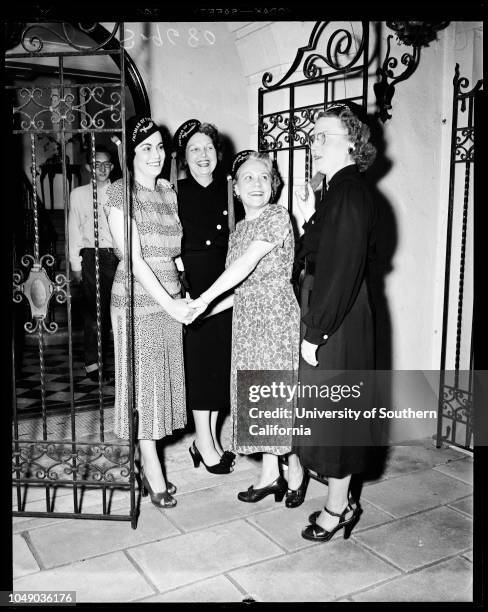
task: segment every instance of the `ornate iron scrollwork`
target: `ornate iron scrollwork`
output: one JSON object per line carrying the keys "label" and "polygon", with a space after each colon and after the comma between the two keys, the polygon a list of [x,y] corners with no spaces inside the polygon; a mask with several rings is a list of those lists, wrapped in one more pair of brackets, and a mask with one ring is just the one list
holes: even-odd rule
{"label": "ornate iron scrollwork", "polygon": [[85,483],[115,484],[128,482],[130,472],[129,467],[129,455],[128,448],[110,444],[97,444],[81,446],[73,453],[70,444],[42,442],[36,443],[29,443],[18,443],[18,449],[13,449],[12,477],[17,478],[22,477],[44,481],[49,481],[60,484],[64,481],[76,480]]}
{"label": "ornate iron scrollwork", "polygon": [[[18,123],[20,130],[28,132],[35,130],[52,130],[60,133],[54,126],[59,125],[61,121],[71,124],[75,122],[77,113],[80,118],[80,126],[81,130],[94,129],[101,129],[121,123],[121,96],[120,91],[109,91],[110,85],[101,86],[97,85],[92,87],[84,85],[80,86],[68,86],[68,90],[61,96],[58,91],[47,88],[34,87],[30,88],[26,87],[21,88],[18,93],[19,103],[13,107],[13,117],[18,117]],[[73,92],[77,87],[79,91],[80,103],[75,105],[76,97]],[[91,113],[87,111],[89,103],[91,107]]]}
{"label": "ornate iron scrollwork", "polygon": [[[20,41],[23,48],[30,53],[41,53],[44,46],[44,41],[38,36],[29,36],[30,33],[36,30],[40,30],[48,32],[54,36],[61,42],[67,44],[74,49],[80,51],[98,51],[108,44],[114,37],[119,27],[119,22],[115,23],[113,28],[105,40],[93,46],[81,46],[77,44],[71,39],[75,32],[73,24],[63,22],[61,25],[61,32],[45,25],[37,24],[32,24],[26,27],[22,32]],[[82,32],[88,34],[94,31],[98,24],[94,22],[89,24],[78,23],[77,26]]]}
{"label": "ornate iron scrollwork", "polygon": [[[351,24],[351,31],[341,28],[335,30],[328,37],[325,53],[312,53],[308,55],[303,63],[303,73],[306,79],[312,80],[322,75],[323,67],[327,66],[333,70],[340,71],[350,70],[358,61],[364,51],[369,25],[367,21],[361,21],[361,33],[355,33]],[[267,71],[262,78],[262,85],[267,89],[281,86],[296,72],[306,54],[317,50],[323,34],[327,27],[334,22],[324,21],[315,23],[307,45],[298,49],[295,59],[287,73],[276,83],[272,83],[273,75]],[[351,58],[352,45],[357,46]]]}
{"label": "ornate iron scrollwork", "polygon": [[19,304],[24,296],[29,303],[32,320],[25,323],[24,328],[29,333],[33,333],[42,325],[43,330],[50,334],[56,333],[58,326],[54,321],[46,323],[46,318],[51,300],[54,294],[57,303],[64,303],[68,297],[66,292],[67,278],[62,274],[57,274],[54,283],[48,276],[44,264],[50,267],[54,264],[54,257],[50,254],[45,254],[39,260],[28,253],[22,257],[21,262],[23,266],[27,267],[32,264],[25,280],[21,271],[16,269],[13,275],[13,301]]}
{"label": "ornate iron scrollwork", "polygon": [[447,26],[450,22],[426,22],[411,20],[413,21],[396,21],[386,22],[387,26],[395,31],[398,43],[412,46],[412,53],[402,53],[400,62],[405,68],[400,74],[394,75],[399,63],[397,58],[391,55],[391,40],[394,35],[387,35],[387,51],[382,65],[377,71],[377,75],[382,79],[373,86],[378,106],[377,116],[384,122],[392,116],[389,112],[392,107],[391,103],[395,90],[395,85],[413,75],[419,65],[422,46],[428,46],[436,37],[437,31]]}

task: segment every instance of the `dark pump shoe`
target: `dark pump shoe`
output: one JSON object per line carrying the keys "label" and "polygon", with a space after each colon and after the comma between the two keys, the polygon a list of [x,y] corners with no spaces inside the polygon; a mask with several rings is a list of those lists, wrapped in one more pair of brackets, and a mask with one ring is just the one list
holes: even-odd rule
{"label": "dark pump shoe", "polygon": [[220,460],[221,462],[229,465],[232,466],[235,464],[236,455],[232,452],[228,450],[225,450],[222,455]]}
{"label": "dark pump shoe", "polygon": [[287,490],[287,481],[280,475],[277,479],[270,484],[264,487],[256,489],[251,485],[247,491],[239,492],[237,497],[240,501],[252,503],[258,502],[268,495],[270,494],[274,494],[276,502],[281,502]]}
{"label": "dark pump shoe", "polygon": [[233,471],[232,465],[224,461],[224,454],[220,459],[219,463],[212,465],[206,465],[198,449],[193,441],[192,445],[189,449],[189,452],[192,458],[193,462],[195,468],[199,467],[200,463],[204,465],[207,471],[214,474],[224,474],[229,473]]}
{"label": "dark pump shoe", "polygon": [[307,488],[309,480],[309,475],[307,471],[303,468],[303,474],[302,481],[298,489],[294,490],[288,488],[286,495],[285,506],[288,508],[292,508],[300,506],[304,501]]}
{"label": "dark pump shoe", "polygon": [[[352,530],[359,520],[361,510],[359,506],[353,507],[349,502],[341,514],[335,513],[329,510],[324,506],[325,511],[332,516],[339,517],[339,523],[330,531],[325,530],[314,521],[317,519],[319,513],[313,513],[311,517],[315,515],[315,520],[302,531],[302,537],[308,540],[320,542],[324,542],[329,541],[338,530],[344,528],[344,539],[348,539],[352,531]],[[352,516],[346,520],[345,515],[352,510]]]}
{"label": "dark pump shoe", "polygon": [[142,496],[145,497],[149,493],[151,501],[154,505],[158,507],[169,508],[176,506],[177,500],[173,498],[170,492],[170,484],[173,491],[176,492],[176,487],[168,482],[167,485],[167,490],[163,492],[155,493],[152,489],[145,475],[143,468],[141,468],[141,474],[140,472],[142,487]]}

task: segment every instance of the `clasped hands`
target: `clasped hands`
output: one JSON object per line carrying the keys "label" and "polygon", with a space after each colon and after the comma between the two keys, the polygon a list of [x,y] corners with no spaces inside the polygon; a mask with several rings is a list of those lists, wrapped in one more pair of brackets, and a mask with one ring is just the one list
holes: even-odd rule
{"label": "clasped hands", "polygon": [[188,325],[190,324],[208,308],[208,304],[203,299],[199,298],[193,300],[187,297],[185,298],[173,299],[174,312],[173,317],[181,323]]}

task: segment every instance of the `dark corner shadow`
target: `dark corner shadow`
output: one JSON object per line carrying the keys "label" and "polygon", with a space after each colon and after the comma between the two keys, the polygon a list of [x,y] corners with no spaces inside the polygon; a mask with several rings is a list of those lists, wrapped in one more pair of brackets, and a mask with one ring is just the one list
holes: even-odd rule
{"label": "dark corner shadow", "polygon": [[390,203],[378,187],[378,183],[391,170],[392,162],[387,158],[383,126],[379,119],[372,117],[370,121],[371,140],[377,149],[377,156],[373,165],[365,172],[365,177],[377,208],[378,212],[376,235],[376,260],[374,272],[370,279],[370,287],[371,299],[374,309],[376,332],[376,369],[391,370],[392,362],[392,336],[391,319],[385,290],[386,278],[393,269],[392,261],[397,247],[398,239],[397,221],[392,207]]}

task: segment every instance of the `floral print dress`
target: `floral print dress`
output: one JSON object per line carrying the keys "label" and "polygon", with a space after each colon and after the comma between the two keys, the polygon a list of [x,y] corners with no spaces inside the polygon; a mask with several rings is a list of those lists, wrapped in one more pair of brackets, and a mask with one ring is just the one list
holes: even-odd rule
{"label": "floral print dress", "polygon": [[259,240],[277,245],[261,259],[251,274],[235,289],[233,311],[232,334],[231,387],[232,448],[242,454],[265,452],[281,455],[290,452],[291,446],[238,446],[236,440],[237,412],[239,408],[237,400],[237,370],[298,370],[299,354],[300,312],[291,282],[291,276],[294,257],[294,243],[293,232],[288,212],[280,204],[268,204],[257,218],[240,221],[230,236],[226,268],[243,254],[252,241]]}
{"label": "floral print dress", "polygon": [[[182,324],[173,319],[145,290],[136,279],[133,283],[133,349],[131,357],[127,335],[126,316],[127,309],[125,264],[122,253],[116,249],[116,254],[120,260],[112,287],[111,310],[115,355],[115,433],[119,438],[128,439],[129,429],[127,363],[131,360],[133,369],[135,406],[138,418],[137,439],[160,439],[186,426],[186,413]],[[181,253],[182,228],[177,213],[176,194],[168,182],[160,180],[153,191],[135,182],[132,200],[132,216],[137,226],[143,258],[172,298],[180,297],[180,282],[174,259]],[[111,207],[123,210],[123,185],[121,179],[108,187],[105,211],[109,216]]]}

